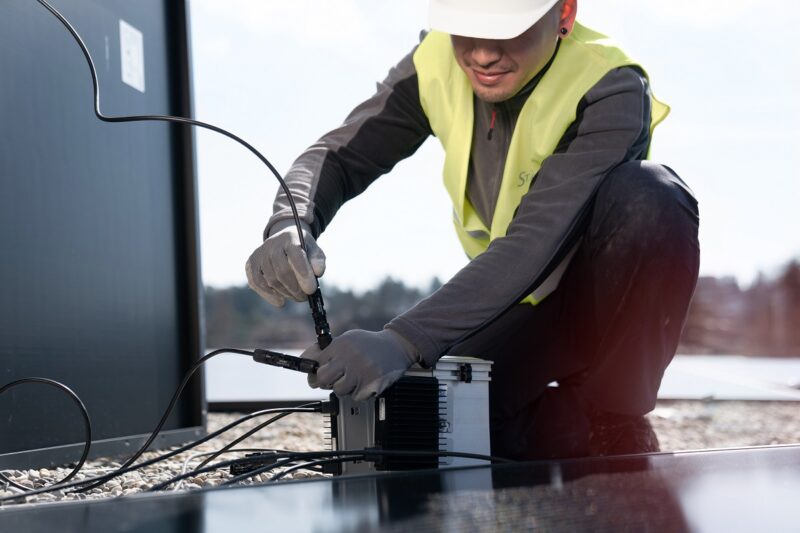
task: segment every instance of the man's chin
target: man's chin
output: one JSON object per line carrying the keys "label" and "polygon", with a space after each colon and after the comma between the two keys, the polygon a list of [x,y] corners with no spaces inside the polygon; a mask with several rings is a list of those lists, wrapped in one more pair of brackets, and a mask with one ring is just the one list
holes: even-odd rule
{"label": "man's chin", "polygon": [[479,99],[487,103],[498,103],[507,100],[516,92],[513,88],[495,87],[488,88],[480,85],[473,84],[473,92]]}
{"label": "man's chin", "polygon": [[487,103],[498,103],[507,100],[516,94],[522,88],[516,79],[509,79],[499,84],[491,86],[485,85],[474,79],[470,79],[474,94],[481,100]]}

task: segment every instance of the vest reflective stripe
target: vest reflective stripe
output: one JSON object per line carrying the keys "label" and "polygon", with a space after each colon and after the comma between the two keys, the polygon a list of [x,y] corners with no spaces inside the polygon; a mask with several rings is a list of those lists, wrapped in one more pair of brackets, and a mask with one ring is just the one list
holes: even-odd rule
{"label": "vest reflective stripe", "polygon": [[[427,35],[414,54],[414,63],[417,71],[421,104],[433,131],[445,149],[444,184],[454,205],[454,225],[461,244],[469,257],[474,258],[485,251],[492,240],[504,236],[516,210],[545,159],[553,153],[559,141],[571,123],[575,121],[578,104],[588,91],[610,71],[623,66],[638,65],[605,36],[576,23],[572,33],[562,41],[555,59],[520,111],[510,144],[495,210],[489,229],[483,223],[466,196],[467,176],[474,124],[472,87],[467,77],[455,61],[449,34],[433,31]],[[651,131],[669,114],[669,107],[652,97]],[[524,300],[536,305],[551,290],[542,295],[537,289],[535,298],[530,296]]]}

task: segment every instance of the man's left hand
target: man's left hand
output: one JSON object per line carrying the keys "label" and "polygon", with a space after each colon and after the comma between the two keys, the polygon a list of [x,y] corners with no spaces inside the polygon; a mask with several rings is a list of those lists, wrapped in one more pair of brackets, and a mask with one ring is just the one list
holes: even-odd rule
{"label": "man's left hand", "polygon": [[361,330],[351,330],[334,339],[329,346],[322,350],[315,344],[308,348],[300,357],[318,361],[319,365],[316,374],[309,374],[308,383],[312,388],[332,389],[338,397],[351,395],[355,401],[363,401],[372,396],[378,395],[400,378],[410,366],[418,360],[416,348],[398,333],[387,329],[377,332]]}

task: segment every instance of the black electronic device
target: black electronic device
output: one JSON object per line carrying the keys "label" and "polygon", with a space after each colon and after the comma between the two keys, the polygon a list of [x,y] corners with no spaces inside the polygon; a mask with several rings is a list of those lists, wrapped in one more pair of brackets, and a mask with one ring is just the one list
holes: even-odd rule
{"label": "black electronic device", "polygon": [[403,451],[442,452],[463,452],[485,455],[490,455],[489,416],[489,387],[491,362],[475,358],[444,356],[430,369],[415,364],[395,383],[377,396],[363,401],[356,401],[350,396],[339,398],[332,393],[330,399],[334,407],[326,417],[328,421],[327,431],[331,450],[341,451],[362,449],[394,452],[385,456],[374,454],[362,460],[327,465],[326,471],[338,474],[362,473],[380,470],[402,470],[473,465],[482,462],[471,458],[441,457],[426,455],[404,455]]}

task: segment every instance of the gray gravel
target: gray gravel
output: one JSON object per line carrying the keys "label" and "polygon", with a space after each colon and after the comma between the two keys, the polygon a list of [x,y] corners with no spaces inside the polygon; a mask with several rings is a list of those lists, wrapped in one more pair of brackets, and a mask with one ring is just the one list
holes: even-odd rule
{"label": "gray gravel", "polygon": [[[225,440],[215,439],[163,462],[123,475],[86,493],[56,492],[31,496],[27,499],[28,503],[107,498],[140,492],[183,472],[184,464],[189,472],[205,458],[196,455],[215,451],[267,419],[263,417],[248,421],[227,433]],[[256,449],[269,448],[303,451],[326,449],[323,433],[323,416],[315,413],[294,413],[278,421],[238,444],[235,448],[250,450],[225,455],[214,462],[242,457]],[[19,484],[31,488],[37,488],[52,484],[66,475],[71,468],[4,471],[7,477]],[[219,485],[230,476],[226,469],[192,477],[168,490],[190,490]],[[105,458],[89,461],[74,479],[79,480],[110,472],[119,467],[124,458]],[[243,413],[211,413],[208,418],[208,431],[214,431],[241,417]],[[0,481],[0,497],[8,496],[21,492]],[[295,479],[321,475],[314,472],[299,471],[287,475],[285,479]],[[165,450],[145,453],[139,462],[164,454]],[[242,483],[247,484],[267,482],[267,476],[260,475]]]}
{"label": "gray gravel", "polygon": [[[789,402],[692,401],[661,401],[649,416],[664,451],[800,443],[800,405]],[[166,461],[141,470],[129,473],[85,494],[56,492],[28,497],[28,503],[105,498],[137,493],[182,472],[185,464],[189,471],[203,460],[196,454],[215,451],[264,420],[257,419],[248,422],[230,432],[225,440],[216,439]],[[290,415],[239,444],[236,448],[275,448],[305,451],[325,449],[322,414],[298,413]],[[30,488],[36,488],[48,485],[65,476],[69,468],[5,471],[13,481]],[[170,490],[192,490],[219,485],[230,476],[226,471],[217,471],[193,477]],[[106,458],[88,462],[76,479],[82,479],[109,472],[121,464],[118,460]],[[209,415],[209,432],[236,420],[241,414],[214,414]],[[286,480],[323,475],[318,473],[301,471],[287,475]],[[0,498],[19,492],[0,481]],[[263,475],[243,483],[262,483],[269,480]],[[226,455],[225,460],[243,456],[246,452]],[[145,453],[145,459],[160,455],[163,451]]]}
{"label": "gray gravel", "polygon": [[659,401],[656,408],[648,416],[659,438],[662,451],[670,451],[800,443],[800,403],[786,401]]}

